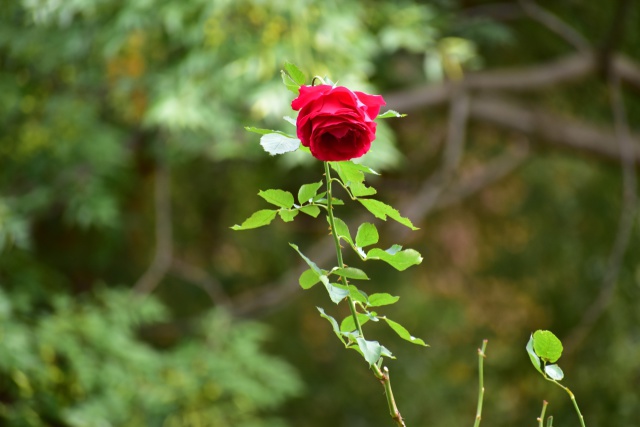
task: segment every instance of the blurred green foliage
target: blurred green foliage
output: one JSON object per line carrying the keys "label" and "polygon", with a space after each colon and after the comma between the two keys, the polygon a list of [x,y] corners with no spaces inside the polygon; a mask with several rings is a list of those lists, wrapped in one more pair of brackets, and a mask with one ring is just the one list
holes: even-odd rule
{"label": "blurred green foliage", "polygon": [[[372,93],[411,87],[473,69],[528,65],[568,52],[572,49],[543,27],[521,17],[512,22],[498,23],[463,12],[487,2],[428,1],[152,0],[25,0],[2,3],[0,18],[0,424],[11,426],[174,426],[387,425],[388,417],[379,386],[356,354],[346,353],[314,306],[328,306],[321,291],[301,293],[294,302],[268,309],[258,323],[231,316],[188,278],[170,271],[152,295],[138,300],[129,291],[151,263],[155,246],[154,179],[159,158],[170,166],[174,256],[205,271],[235,301],[245,301],[299,263],[287,242],[296,242],[303,250],[326,235],[326,223],[300,217],[290,224],[275,223],[268,229],[234,233],[228,228],[262,206],[256,189],[283,188],[294,193],[302,183],[318,182],[322,167],[293,155],[274,158],[264,154],[256,136],[244,131],[244,125],[286,129],[291,97],[280,81],[279,70],[287,59],[305,70]],[[550,390],[531,368],[523,348],[532,330],[549,328],[564,339],[599,292],[620,215],[620,167],[573,153],[539,149],[513,175],[426,219],[412,218],[421,229],[402,243],[423,253],[426,262],[401,280],[384,265],[371,272],[370,292],[389,292],[402,298],[387,314],[432,345],[428,350],[403,344],[383,327],[375,331],[399,359],[391,364],[396,398],[410,425],[461,425],[474,419],[476,347],[488,337],[483,426],[524,425],[538,416],[542,399],[548,400],[557,425],[572,425],[575,415],[562,390]],[[640,418],[637,361],[640,356],[640,258],[640,240],[636,226],[625,257],[612,306],[592,330],[587,344],[562,359],[569,386],[579,397],[588,425],[634,426]],[[365,163],[384,173],[375,184],[383,201],[411,198],[438,163],[447,116],[438,108],[379,126],[379,137]],[[558,88],[520,97],[571,117],[582,117],[602,126],[611,126],[605,85],[595,77],[579,86]],[[608,32],[616,2],[545,2],[596,46]],[[472,122],[460,174],[471,173],[514,141],[513,135]],[[631,24],[618,48],[633,56],[640,34]],[[625,91],[631,125],[636,126],[640,103],[637,93]],[[360,212],[348,204],[338,215],[348,221]],[[629,12],[629,22],[639,22],[638,7]],[[382,244],[390,231],[380,225]]]}

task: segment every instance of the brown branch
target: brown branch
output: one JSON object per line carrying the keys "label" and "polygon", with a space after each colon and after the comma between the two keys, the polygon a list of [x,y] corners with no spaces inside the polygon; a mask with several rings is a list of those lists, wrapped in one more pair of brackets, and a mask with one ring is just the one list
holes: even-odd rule
{"label": "brown branch", "polygon": [[166,275],[171,265],[172,259],[173,244],[172,239],[172,227],[170,193],[170,175],[166,159],[162,158],[158,158],[155,173],[154,187],[155,231],[156,244],[153,261],[145,272],[136,283],[133,288],[134,293],[144,296],[152,292]]}
{"label": "brown branch", "polygon": [[590,50],[589,44],[585,38],[572,27],[552,13],[541,7],[532,0],[519,0],[519,3],[523,10],[529,17],[543,25],[551,31],[559,36],[574,47],[579,51],[585,53]]}
{"label": "brown branch", "polygon": [[616,77],[612,77],[610,86],[611,100],[611,107],[614,119],[615,128],[619,144],[619,156],[622,169],[623,186],[622,199],[622,205],[617,233],[608,261],[607,266],[599,294],[586,311],[578,325],[570,334],[565,343],[567,353],[572,353],[580,346],[591,330],[610,304],[613,298],[624,256],[628,247],[637,211],[637,189],[634,153],[626,114],[619,81]]}
{"label": "brown branch", "polygon": [[182,279],[195,284],[204,290],[210,298],[214,304],[227,308],[231,308],[231,300],[224,290],[222,284],[204,270],[203,269],[175,258],[171,262],[171,272],[182,278]]}

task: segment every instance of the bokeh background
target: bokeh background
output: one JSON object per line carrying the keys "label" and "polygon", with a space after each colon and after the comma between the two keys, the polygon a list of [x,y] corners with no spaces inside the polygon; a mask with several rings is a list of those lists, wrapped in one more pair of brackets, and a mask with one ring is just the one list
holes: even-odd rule
{"label": "bokeh background", "polygon": [[[322,265],[331,266],[331,243],[324,220],[305,218],[238,233],[229,229],[266,204],[255,193],[274,187],[296,192],[301,184],[318,181],[323,165],[298,152],[273,158],[262,151],[258,136],[242,129],[246,125],[287,130],[292,94],[284,89],[279,74],[285,60],[297,64],[308,76],[321,75],[356,89],[384,95],[390,107],[410,115],[381,123],[374,149],[362,161],[383,174],[371,181],[383,199],[411,218],[421,229],[410,233],[378,221],[383,244],[399,243],[420,250],[425,262],[401,274],[387,266],[367,266],[369,291],[399,294],[401,302],[383,312],[432,345],[427,349],[406,343],[384,328],[372,325],[368,337],[383,342],[399,358],[389,363],[396,398],[409,426],[460,426],[474,423],[477,388],[477,347],[488,338],[483,426],[535,425],[544,398],[558,426],[579,425],[568,396],[533,370],[524,348],[532,330],[549,328],[565,342],[565,354],[559,362],[590,426],[637,426],[640,421],[640,254],[635,166],[640,158],[640,57],[640,6],[631,0],[594,1],[372,0],[4,0],[0,8],[0,425],[13,427],[156,426],[390,426],[382,389],[357,353],[344,350],[315,308],[320,305],[337,318],[344,315],[319,288],[303,292],[296,282],[303,263],[287,243],[294,242]],[[351,224],[370,218],[349,203],[336,214]]]}

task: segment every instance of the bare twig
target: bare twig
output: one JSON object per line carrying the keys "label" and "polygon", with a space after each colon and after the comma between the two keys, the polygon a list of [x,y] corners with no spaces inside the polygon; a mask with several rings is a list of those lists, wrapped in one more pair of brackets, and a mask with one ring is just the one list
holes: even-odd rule
{"label": "bare twig", "polygon": [[170,175],[167,163],[164,157],[164,150],[160,150],[155,173],[154,203],[156,223],[155,228],[156,246],[153,261],[141,278],[134,284],[133,291],[137,294],[142,295],[146,295],[152,292],[167,273],[171,265],[173,248],[172,237],[172,227],[170,193]]}
{"label": "bare twig", "polygon": [[570,334],[565,343],[566,352],[570,354],[578,348],[612,301],[615,291],[624,256],[627,250],[636,215],[638,202],[634,152],[620,86],[620,80],[616,75],[612,75],[610,81],[611,105],[616,133],[618,137],[620,162],[622,167],[623,188],[621,213],[616,236],[608,261],[607,266],[599,294],[586,311],[578,325]]}
{"label": "bare twig", "polygon": [[204,270],[198,267],[175,258],[171,262],[171,271],[183,279],[187,281],[195,284],[202,288],[208,295],[214,304],[231,309],[231,300],[224,290],[220,282],[210,275]]}
{"label": "bare twig", "polygon": [[529,17],[543,25],[551,31],[558,35],[578,50],[582,52],[589,52],[590,48],[589,44],[585,38],[572,27],[552,13],[541,7],[532,0],[519,0],[519,3],[524,11]]}

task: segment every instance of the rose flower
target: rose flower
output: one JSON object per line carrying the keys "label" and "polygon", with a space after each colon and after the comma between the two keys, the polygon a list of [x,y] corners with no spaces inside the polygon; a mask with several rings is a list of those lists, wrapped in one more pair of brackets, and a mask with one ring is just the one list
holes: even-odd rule
{"label": "rose flower", "polygon": [[374,120],[377,116],[381,106],[386,105],[381,95],[371,95],[351,90],[341,86],[319,85],[317,86],[301,86],[298,97],[291,104],[293,110],[300,111],[297,120],[297,135],[303,145],[310,148],[312,155],[321,161],[342,161],[360,157],[369,151],[372,142],[375,138],[376,124]]}

